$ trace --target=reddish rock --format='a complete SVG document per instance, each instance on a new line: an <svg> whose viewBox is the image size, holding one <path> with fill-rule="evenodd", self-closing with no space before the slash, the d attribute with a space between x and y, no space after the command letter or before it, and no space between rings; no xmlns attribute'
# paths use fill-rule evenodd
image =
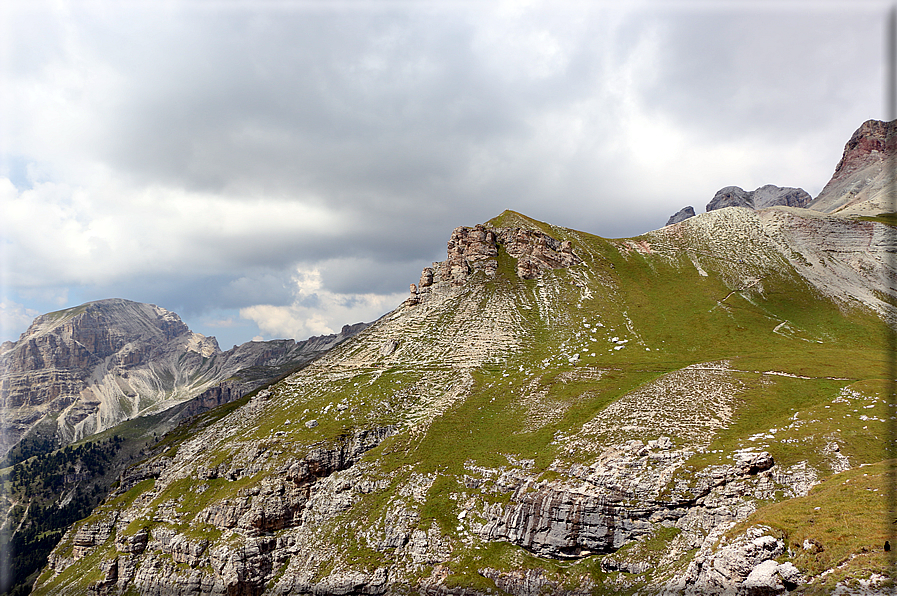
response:
<svg viewBox="0 0 897 596"><path fill-rule="evenodd" d="M825 189L834 183L847 177L859 170L871 164L881 164L889 157L894 155L897 150L897 120L889 122L870 120L864 123L853 134L845 146L842 157L836 167L832 178L820 194L825 194Z"/></svg>
<svg viewBox="0 0 897 596"><path fill-rule="evenodd" d="M888 197L888 186L894 180L894 165L888 166L888 161L897 154L897 120L889 122L869 120L857 129L846 144L841 158L832 177L819 194L807 207L829 213L873 214L894 210L893 199Z"/></svg>

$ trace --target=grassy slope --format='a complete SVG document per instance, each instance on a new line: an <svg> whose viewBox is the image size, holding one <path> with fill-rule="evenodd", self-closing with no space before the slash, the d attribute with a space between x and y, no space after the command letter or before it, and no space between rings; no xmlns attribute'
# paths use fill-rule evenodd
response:
<svg viewBox="0 0 897 596"><path fill-rule="evenodd" d="M421 510L420 528L435 524L451 534L463 501L474 496L459 480L470 464L493 468L507 465L510 458L533 461L533 473L551 477L547 468L558 454L557 435L575 435L588 420L617 398L662 375L695 363L728 360L746 389L740 395L733 423L716 436L711 451L763 445L783 467L803 460L831 475L821 448L836 439L853 465L878 463L883 457L884 405L880 375L884 369L884 328L878 318L861 309L847 309L819 296L787 266L763 272L763 290L735 292L707 263L704 277L684 254L662 257L620 249L620 243L539 223L509 211L490 223L497 225L529 225L572 242L584 265L548 273L540 280L519 280L514 274L514 260L500 251L498 276L484 282L486 300L509 296L517 310L521 347L470 372L468 393L433 420L425 433L399 433L365 457L389 483L389 489L372 492L325 530L333 540L342 541L347 559L362 569L390 563L390 554L374 551L358 541L352 529L376 522L390 506L393 491L415 475L438 475ZM410 362L383 369L350 371L343 379L296 387L284 382L276 386L267 417L207 449L208 464L226 461L234 452L235 438L299 453L313 445L331 444L336 436L352 429L397 422L427 394L438 394L462 381L456 369ZM509 544L485 544L474 540L474 546L454 552L447 583L495 589L479 572L484 566L502 569L537 567L560 583L574 583L584 574L599 584L607 579L596 556L568 563L539 559ZM799 541L802 525L787 507L804 507L795 501L760 508L751 521L770 524ZM880 543L880 529L856 524L852 541L825 549L839 560L861 544ZM184 515L194 514L210 499L232 498L245 483L223 484L203 494L202 503L189 500L182 507ZM537 393L551 415L532 425L532 408L521 403L521 395ZM436 337L454 323L450 312L428 322L419 337ZM174 499L197 480L185 480L154 496L154 504ZM660 535L640 547L647 558L664 549L671 536ZM844 499L864 497L865 485L837 481ZM723 454L696 454L693 466L723 462ZM550 318L539 313L537 296L553 309ZM798 556L794 562L810 573L819 569ZM845 388L859 392L860 398L837 400ZM777 371L808 378L768 375L764 371ZM817 489L805 502L827 498ZM630 340L618 351L613 337ZM173 453L181 437L171 437L169 450ZM303 423L313 418L319 425L310 430ZM80 564L63 574L76 578ZM483 499L501 500L501 495L480 495ZM867 504L875 514L881 503ZM868 563L880 570L880 559ZM850 574L850 564L838 573Z"/></svg>

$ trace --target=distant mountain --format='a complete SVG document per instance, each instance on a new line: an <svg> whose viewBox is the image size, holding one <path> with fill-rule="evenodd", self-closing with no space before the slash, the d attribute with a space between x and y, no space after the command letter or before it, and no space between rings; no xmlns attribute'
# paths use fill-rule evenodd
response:
<svg viewBox="0 0 897 596"><path fill-rule="evenodd" d="M707 211L733 206L757 209L779 206L806 208L814 211L845 216L876 216L897 211L897 197L889 197L889 188L897 172L897 120L887 122L876 120L868 120L857 129L845 145L842 156L836 167L832 177L815 198L811 198L803 189L765 185L753 191L746 191L734 185L720 189L706 207ZM688 217L684 209L670 218L666 225L671 225Z"/></svg>
<svg viewBox="0 0 897 596"><path fill-rule="evenodd" d="M808 207L818 211L842 215L873 215L894 212L896 198L887 198L888 184L893 181L896 165L893 160L897 154L897 120L889 122L870 120L862 124L853 134L846 144L841 158L831 179Z"/></svg>
<svg viewBox="0 0 897 596"><path fill-rule="evenodd" d="M106 299L39 316L17 342L4 342L0 358L0 415L4 424L0 438L0 456L6 455L27 436L32 443L23 455L54 449L102 431L134 417L156 413L196 397L243 370L258 366L275 367L309 360L366 326L345 327L341 333L297 342L290 340L249 342L222 353L215 339L192 332L176 314L158 306L119 299Z"/></svg>
<svg viewBox="0 0 897 596"><path fill-rule="evenodd" d="M735 186L726 187L718 191L706 207L707 212L726 207L736 206L754 209L762 209L775 206L804 207L810 203L811 197L807 192L800 188L782 187L769 184L752 191L746 191L739 187Z"/></svg>
<svg viewBox="0 0 897 596"><path fill-rule="evenodd" d="M225 405L301 367L368 326L364 323L344 326L340 333L315 337L299 342L290 339L245 343L223 353L214 339L191 332L176 314L156 306L112 298L38 317L18 342L5 342L0 353L2 367L2 426L5 478L0 495L0 584L0 593L26 594L36 571L46 564L48 554L71 523L87 515L104 498L126 467L140 463L163 435L184 423L208 423L215 415L197 419L197 415Z"/></svg>
<svg viewBox="0 0 897 596"><path fill-rule="evenodd" d="M811 196L802 188L783 187L767 184L753 191L747 191L737 186L728 186L719 190L705 207L705 211L708 212L728 207L739 207L757 210L780 206L789 207L806 207L812 200ZM669 218L665 226L669 226L695 216L693 207L687 206Z"/></svg>
<svg viewBox="0 0 897 596"><path fill-rule="evenodd" d="M667 226L675 224L685 220L696 215L693 206L687 206L682 209L670 217L665 225Z"/></svg>

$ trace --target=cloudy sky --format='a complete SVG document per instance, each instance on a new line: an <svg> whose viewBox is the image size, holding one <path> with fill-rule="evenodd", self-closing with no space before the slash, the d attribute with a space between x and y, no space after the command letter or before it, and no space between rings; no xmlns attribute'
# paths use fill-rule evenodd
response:
<svg viewBox="0 0 897 596"><path fill-rule="evenodd" d="M607 237L628 237L659 227L685 204L701 212L718 188L734 184L750 190L767 183L802 187L815 196L827 182L851 133L867 118L886 119L884 81L885 2L459 2L80 2L12 0L0 4L0 316L2 340L16 339L35 315L101 298L120 297L157 304L179 313L195 332L217 336L223 348L255 338L304 337L338 331L342 324L373 320L398 305L424 266L445 256L445 243L454 227L482 222L507 209Z"/></svg>

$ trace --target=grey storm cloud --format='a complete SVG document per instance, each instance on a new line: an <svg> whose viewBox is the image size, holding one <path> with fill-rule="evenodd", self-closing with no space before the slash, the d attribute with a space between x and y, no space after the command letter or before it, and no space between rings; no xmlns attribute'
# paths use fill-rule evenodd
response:
<svg viewBox="0 0 897 596"><path fill-rule="evenodd" d="M868 118L869 106L857 93L872 91L874 101L883 98L883 70L885 22L881 12L858 10L847 18L842 10L812 10L811 2L781 10L762 10L736 13L722 8L700 12L671 12L651 18L663 32L664 51L658 55L657 77L641 81L647 106L665 112L691 128L705 131L708 137L725 135L756 136L772 144L781 142L782 137L807 137L822 123L849 116L852 122L860 123ZM832 150L840 154L842 139Z"/></svg>
<svg viewBox="0 0 897 596"><path fill-rule="evenodd" d="M828 179L850 133L867 118L882 118L883 4L801 4L782 10L737 3L700 5L578 3L543 5L440 3L135 3L18 4L7 14L0 88L3 148L0 152L0 189L5 205L3 296L12 309L47 309L35 296L55 295L59 307L71 296L149 299L196 313L240 310L269 332L315 332L340 326L333 317L371 316L405 291L424 265L443 257L451 228L483 222L506 209L605 236L629 236L656 228L684 204L704 205L721 186L790 185L818 192Z"/></svg>
<svg viewBox="0 0 897 596"><path fill-rule="evenodd" d="M188 13L179 28L198 32L186 38L167 39L173 32L142 48L136 69L129 63L116 64L118 72L137 73L100 149L111 163L149 181L165 180L170 183L215 191L248 185L272 192L313 191L326 194L330 205L366 201L369 193L397 190L400 196L429 187L428 181L450 179L468 158L466 146L497 136L522 134L520 117L515 117L508 97L487 80L468 44L469 31L451 19L423 18L422 22L399 15L338 14L331 12L290 11L249 17L230 11L209 20L205 14Z"/></svg>

